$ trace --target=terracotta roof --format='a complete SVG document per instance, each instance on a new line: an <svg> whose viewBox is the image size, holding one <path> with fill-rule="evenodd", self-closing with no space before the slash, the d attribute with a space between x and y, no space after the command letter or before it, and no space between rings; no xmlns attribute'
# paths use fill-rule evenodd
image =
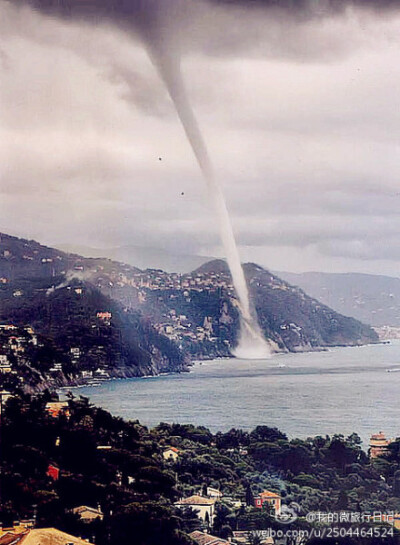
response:
<svg viewBox="0 0 400 545"><path fill-rule="evenodd" d="M189 535L197 544L198 545L227 545L230 543L229 542L221 538L207 534L199 531L195 531L189 534Z"/></svg>
<svg viewBox="0 0 400 545"><path fill-rule="evenodd" d="M280 498L280 495L266 490L259 494L259 497L266 498L276 498L276 499Z"/></svg>
<svg viewBox="0 0 400 545"><path fill-rule="evenodd" d="M210 498L203 497L198 495L194 495L187 498L184 498L175 503L175 505L213 505L215 504L215 500Z"/></svg>
<svg viewBox="0 0 400 545"><path fill-rule="evenodd" d="M69 544L78 545L90 545L87 541L60 531L54 528L47 528L43 529L33 529L20 534L11 534L15 539L10 540L10 533L5 534L4 536L0 538L0 545L18 545L16 544L25 545L65 545Z"/></svg>
<svg viewBox="0 0 400 545"><path fill-rule="evenodd" d="M99 510L99 509L87 506L80 506L72 509L72 512L78 514L85 513L83 512L88 512L99 515L100 516L104 514Z"/></svg>
<svg viewBox="0 0 400 545"><path fill-rule="evenodd" d="M248 544L249 542L250 536L252 533L252 531L233 531L233 541L239 543ZM265 537L260 536L260 541L261 545L274 545L274 540L272 537L268 537L264 538Z"/></svg>
<svg viewBox="0 0 400 545"><path fill-rule="evenodd" d="M386 437L384 433L382 432L378 432L380 433L373 434L371 435L371 439L386 439Z"/></svg>
<svg viewBox="0 0 400 545"><path fill-rule="evenodd" d="M179 453L180 452L179 449L178 449L175 447L167 447L164 452L170 451L170 450L176 453Z"/></svg>
<svg viewBox="0 0 400 545"><path fill-rule="evenodd" d="M3 535L0 539L0 545L11 545L19 543L24 536L28 533L28 529L24 532L16 533L11 531Z"/></svg>

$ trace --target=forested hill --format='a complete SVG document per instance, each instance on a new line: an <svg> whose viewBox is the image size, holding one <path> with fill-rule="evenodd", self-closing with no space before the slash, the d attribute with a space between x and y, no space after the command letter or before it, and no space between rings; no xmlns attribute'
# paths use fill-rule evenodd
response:
<svg viewBox="0 0 400 545"><path fill-rule="evenodd" d="M137 376L183 370L193 357L206 358L229 356L237 341L239 329L239 317L235 292L226 263L215 259L189 274L168 273L155 269L141 270L132 266L103 258L87 258L46 247L35 242L0 234L0 324L24 328L31 327L39 338L42 356L29 354L26 346L12 352L8 334L2 329L2 354L15 357L18 365L32 365L32 358L39 364L39 382L53 373L52 377L62 381L91 376L99 369L106 376ZM337 345L355 345L377 341L377 336L370 328L353 319L342 316L257 265L247 263L245 270L249 287L263 332L282 351L308 350Z"/></svg>
<svg viewBox="0 0 400 545"><path fill-rule="evenodd" d="M371 328L355 319L344 316L334 311L327 306L309 296L301 289L285 281L263 268L255 264L247 263L244 268L251 298L255 305L261 327L266 336L274 340L281 347L290 350L305 350L317 347L344 345L354 345L377 341L377 336ZM229 269L223 260L215 260L204 265L197 269L196 274L218 274L220 278L230 279Z"/></svg>
<svg viewBox="0 0 400 545"><path fill-rule="evenodd" d="M114 417L102 409L91 406L87 398L71 398L55 415L45 403L55 401L47 395L33 396L15 396L6 401L2 427L3 444L2 461L2 501L0 520L5 527L18 520L35 518L38 528L53 527L87 539L98 545L194 545L189 535L196 529L227 540L233 537L233 532L272 529L296 531L329 528L332 524L341 530L337 538L322 541L338 545L398 545L398 533L390 526L385 526L383 516L377 522L371 514L398 513L400 509L400 439L391 443L384 457L370 459L360 447L360 439L355 433L346 438L340 435L309 438L305 440L289 438L276 428L260 425L250 433L237 429L213 435L207 428L176 424L160 424L151 431L136 422ZM215 503L215 520L202 521L193 509L180 510L176 501L198 494L208 495L209 488L218 490L221 498ZM296 518L277 520L266 506L262 509L256 507L255 498L262 490L280 495L283 509L296 506ZM350 522L348 518L318 520L307 515L322 512L337 517L344 512L360 517L353 525L353 539L349 540ZM81 505L99 509L102 518L86 520L74 513L74 509ZM306 541L280 541L275 543L300 544ZM321 540L308 540L307 545L319 545ZM176 460L165 454L175 449ZM232 540L233 545L244 542Z"/></svg>
<svg viewBox="0 0 400 545"><path fill-rule="evenodd" d="M137 311L124 307L118 300L110 298L106 286L110 288L111 279L124 273L135 274L137 269L103 259L86 259L43 246L35 242L19 239L1 234L0 239L0 324L13 326L17 329L0 329L0 353L8 357L22 376L29 377L31 386L45 385L46 381L59 384L95 377L97 370L100 377L115 376L139 376L186 369L187 360L174 343L156 331L152 325ZM26 332L31 327L34 333Z"/></svg>

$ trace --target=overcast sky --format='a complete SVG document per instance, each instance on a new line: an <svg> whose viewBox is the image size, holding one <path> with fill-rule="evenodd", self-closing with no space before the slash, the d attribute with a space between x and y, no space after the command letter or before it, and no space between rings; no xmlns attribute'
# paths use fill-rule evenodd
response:
<svg viewBox="0 0 400 545"><path fill-rule="evenodd" d="M370 272L400 276L400 12L349 8L333 17L317 11L311 19L262 9L189 2L181 17L176 11L165 26L183 49L182 68L191 102L205 136L215 168L223 186L243 260L251 260L276 270L304 271L309 270ZM131 244L194 254L221 255L217 223L212 216L205 186L168 95L136 34L104 20L98 23L76 18L61 19L0 0L0 231L54 245L65 243L101 248ZM324 2L313 2L323 11Z"/></svg>

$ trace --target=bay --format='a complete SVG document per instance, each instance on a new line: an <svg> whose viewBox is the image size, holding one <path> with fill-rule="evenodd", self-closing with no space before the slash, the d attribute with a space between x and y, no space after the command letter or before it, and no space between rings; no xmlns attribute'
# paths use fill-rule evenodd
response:
<svg viewBox="0 0 400 545"><path fill-rule="evenodd" d="M195 364L188 373L122 380L107 381L100 386L75 389L75 393L90 397L91 402L127 419L138 419L142 424L152 427L161 422L188 423L205 426L213 432L226 431L233 427L250 430L259 425L276 426L291 437L359 433L366 449L370 434L382 430L390 437L400 435L400 341L391 343L347 348L336 348L323 352L276 355L267 360L218 359Z"/></svg>

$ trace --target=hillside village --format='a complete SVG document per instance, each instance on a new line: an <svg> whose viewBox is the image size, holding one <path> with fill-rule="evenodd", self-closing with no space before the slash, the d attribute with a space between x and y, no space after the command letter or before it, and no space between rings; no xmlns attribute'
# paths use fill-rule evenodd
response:
<svg viewBox="0 0 400 545"><path fill-rule="evenodd" d="M372 446L370 459L362 452L355 437L314 438L306 441L290 440L278 430L261 426L250 434L239 430L214 435L202 427L162 424L151 431L136 422L125 422L91 406L87 398L58 399L52 389L82 383L96 385L110 378L186 370L195 355L204 358L229 354L236 341L239 315L234 289L225 262L211 262L188 274L167 273L160 270L143 270L102 259L87 259L2 235L0 241L0 371L2 420L4 482L1 545L50 543L81 545L82 540L98 545L128 544L127 536L134 536L139 545L157 545L162 534L164 545L273 545L302 545L310 526L305 517L308 509L381 511L386 519L361 520L366 530L384 527L390 539L399 524L398 479L398 441ZM369 327L341 316L255 264L244 268L262 328L281 350L311 349L334 343L359 343L376 339ZM290 523L296 539L278 539L275 532ZM362 467L365 490L354 486L355 465ZM385 481L380 480L384 462Z"/></svg>
<svg viewBox="0 0 400 545"><path fill-rule="evenodd" d="M169 273L154 269L142 271L132 266L100 258L87 258L46 247L36 242L0 234L0 325L18 328L21 347L17 349L6 339L0 348L0 353L6 366L12 355L21 369L31 388L71 384L90 381L97 382L108 378L150 375L187 370L192 360L231 356L238 341L239 325L238 303L226 263L217 259L188 274ZM356 345L378 341L378 336L370 327L338 314L256 264L246 264L245 269L249 289L263 333L278 351L295 351L318 350L337 345ZM22 339L28 330L34 332L37 344L26 350Z"/></svg>
<svg viewBox="0 0 400 545"><path fill-rule="evenodd" d="M151 545L158 543L186 545L255 545L296 545L320 543L309 538L311 530L317 533L332 526L331 513L342 532L349 532L353 521L365 537L386 533L384 540L373 543L397 543L400 521L399 440L394 440L385 445L385 450L369 457L361 449L357 435L310 438L306 440L290 439L274 427L259 426L250 433L233 429L228 432L213 434L204 427L161 423L151 431L136 421L127 422L91 405L87 398L70 395L63 400L48 392L32 396L21 393L18 387L4 395L4 375L0 375L3 410L1 424L3 447L0 459L2 466L0 545L54 543L61 545L89 543L100 545L128 544ZM352 543L368 543L360 534ZM313 522L306 514L311 512L316 513Z"/></svg>
<svg viewBox="0 0 400 545"><path fill-rule="evenodd" d="M3 506L0 545L79 544L83 541L98 545L131 544L131 535L139 545L159 545L161 535L164 545L273 545L301 545L312 526L305 517L308 510L382 512L385 518L360 520L367 531L382 527L391 539L399 523L399 441L376 437L371 445L371 458L362 451L357 436L290 440L277 429L260 426L250 433L237 430L213 435L206 428L162 423L152 431L136 422L126 422L92 406L88 399L70 394L63 400L53 393L55 388L83 383L94 385L118 377L187 371L193 357L207 358L229 354L237 339L239 315L235 293L226 264L220 260L208 263L189 274L177 274L154 270L144 270L103 259L87 259L2 234L0 238L0 401L3 448L0 452L0 502ZM377 340L370 327L341 316L259 266L248 264L244 268L262 330L282 351L319 349L332 344L360 344ZM289 524L296 537L277 539L275 532Z"/></svg>

